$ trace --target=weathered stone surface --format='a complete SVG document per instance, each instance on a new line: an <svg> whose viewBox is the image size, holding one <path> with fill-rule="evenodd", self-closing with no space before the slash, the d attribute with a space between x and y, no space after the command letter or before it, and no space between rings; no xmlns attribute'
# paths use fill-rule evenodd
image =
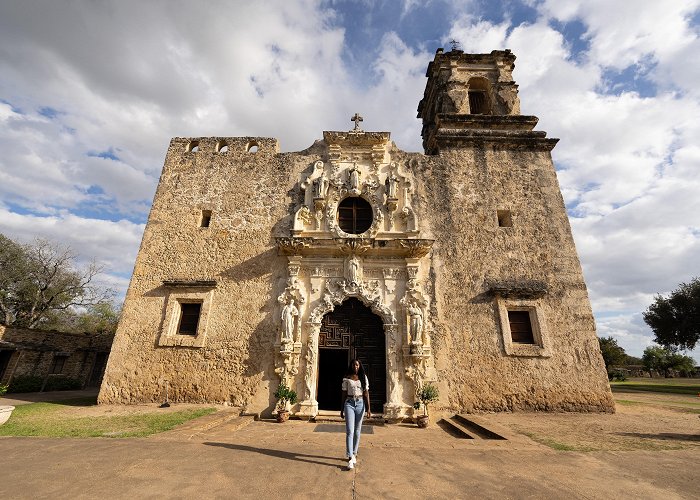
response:
<svg viewBox="0 0 700 500"><path fill-rule="evenodd" d="M68 377L81 381L84 385L89 383L99 354L103 356L109 352L114 336L110 334L70 333L48 330L0 327L0 349L7 357L7 363L4 367L4 371L0 370L0 383L9 383L14 377L31 375L46 378L50 376L61 376ZM56 374L49 374L56 355L65 358L62 370ZM97 371L104 369L104 364L99 365L98 361ZM99 383L101 372L94 375Z"/></svg>
<svg viewBox="0 0 700 500"><path fill-rule="evenodd" d="M317 412L318 336L323 316L349 297L356 297L382 319L386 341L387 391L386 418L400 418L410 413L416 387L431 380L441 392L440 406L462 411L534 409L549 410L612 411L614 407L596 337L594 320L550 152L556 141L532 130L537 118L518 116L517 86L511 81L514 57L509 51L477 55L439 51L428 70L429 82L418 112L424 121L424 144L429 155L399 151L385 132L324 132L324 140L299 153L279 153L275 138L175 138L171 142L130 285L99 401L132 403L163 400L167 384L172 401L229 402L256 412L272 410L272 394L281 379L296 389L303 401L292 410L305 416ZM341 229L338 203L351 197L364 198L374 214L367 231L352 235ZM524 344L511 340L508 311L529 311L534 341ZM179 307L190 302L202 304L197 335L178 335ZM470 77L478 77L479 92L487 94L488 116L468 114ZM300 315L289 317L282 333L281 312L292 300ZM208 227L201 227L204 213L212 215ZM499 224L499 212L508 214L508 224ZM256 153L247 152L252 143L260 147ZM228 152L217 152L226 143Z"/></svg>

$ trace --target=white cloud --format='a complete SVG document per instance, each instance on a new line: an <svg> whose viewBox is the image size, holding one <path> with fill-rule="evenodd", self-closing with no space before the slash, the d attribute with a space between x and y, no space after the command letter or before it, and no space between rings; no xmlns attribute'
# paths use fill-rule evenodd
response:
<svg viewBox="0 0 700 500"><path fill-rule="evenodd" d="M185 2L4 2L0 7L0 98L12 104L0 103L0 231L25 240L38 235L68 243L110 266L117 287L131 271L143 226L126 220L114 222L95 219L94 211L102 209L138 221L146 215L171 136L255 135L279 137L283 150L304 149L325 130L351 128L349 118L355 111L365 115L364 129L389 131L401 149L420 150L420 124L414 114L425 84L424 70L432 55L394 32L386 32L377 45L375 63L364 71L348 71L346 33L338 21L337 2L229 2L218 0L203 7ZM651 333L629 315L646 307L654 293L667 291L698 272L700 214L698 181L700 122L700 65L692 63L700 46L696 28L687 24L700 0L648 1L567 0L528 2L542 14L534 23L514 26L510 19L494 24L479 17L478 4L469 0L447 6L433 0L434 7L454 11L456 19L443 38L461 40L464 51L487 52L510 47L517 56L515 75L524 113L540 117L539 129L562 139L554 151L562 190L576 217L572 224L601 331L632 332L648 340ZM660 90L650 96L628 91L611 95L604 76L632 65ZM549 24L552 19L583 22L589 50L573 59L571 42ZM415 0L403 1L403 15L417 8ZM119 160L87 156L111 150ZM38 111L46 106L59 112L54 114Z"/></svg>

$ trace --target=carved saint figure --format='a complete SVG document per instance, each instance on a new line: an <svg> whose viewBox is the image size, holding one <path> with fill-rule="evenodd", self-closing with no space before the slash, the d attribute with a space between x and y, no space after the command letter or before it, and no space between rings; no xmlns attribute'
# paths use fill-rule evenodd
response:
<svg viewBox="0 0 700 500"><path fill-rule="evenodd" d="M395 176L393 172L386 178L385 185L386 193L388 198L397 198L398 177Z"/></svg>
<svg viewBox="0 0 700 500"><path fill-rule="evenodd" d="M409 325L410 329L411 339L413 343L418 343L422 342L423 320L423 314L420 308L417 304L413 303L409 303L407 308L410 319Z"/></svg>
<svg viewBox="0 0 700 500"><path fill-rule="evenodd" d="M313 181L314 193L314 198L325 198L326 196L329 185L329 180L324 171L321 176L317 178Z"/></svg>
<svg viewBox="0 0 700 500"><path fill-rule="evenodd" d="M351 190L359 191L360 181L360 172L358 168L356 163L355 163L349 173L350 186Z"/></svg>
<svg viewBox="0 0 700 500"><path fill-rule="evenodd" d="M348 264L348 278L351 283L360 283L360 263L358 258L353 255Z"/></svg>
<svg viewBox="0 0 700 500"><path fill-rule="evenodd" d="M287 305L285 305L282 311L281 317L282 323L282 343L294 342L295 323L295 319L299 314L298 308L294 304L294 300L292 297Z"/></svg>

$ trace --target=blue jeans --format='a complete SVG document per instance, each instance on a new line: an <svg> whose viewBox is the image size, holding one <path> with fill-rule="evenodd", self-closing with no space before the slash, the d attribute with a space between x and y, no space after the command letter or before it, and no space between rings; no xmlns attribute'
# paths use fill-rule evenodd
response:
<svg viewBox="0 0 700 500"><path fill-rule="evenodd" d="M361 429L364 412L364 403L363 399L355 400L348 398L344 404L344 411L346 426L346 453L348 458L349 458L357 454L361 433Z"/></svg>

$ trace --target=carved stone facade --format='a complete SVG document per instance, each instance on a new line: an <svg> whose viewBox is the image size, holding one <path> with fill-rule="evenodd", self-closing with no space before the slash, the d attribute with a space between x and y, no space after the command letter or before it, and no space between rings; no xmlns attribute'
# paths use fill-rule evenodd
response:
<svg viewBox="0 0 700 500"><path fill-rule="evenodd" d="M100 397L101 402L158 401L167 382L173 401L229 402L256 412L272 411L274 390L281 381L298 391L300 401L291 411L306 418L317 414L329 352L319 341L325 317L355 299L381 320L382 357L386 399L382 411L389 421L411 416L416 390L427 381L438 385L444 410L477 411L539 409L611 411L613 407L586 290L550 153L557 141L532 130L538 119L520 116L516 84L511 80L515 57L509 51L480 54L438 51L428 68L428 84L419 108L426 154L402 152L391 142L389 132L363 132L355 115L355 128L347 132L328 131L309 150L280 154L276 140L263 138L173 138L141 246Z"/></svg>

